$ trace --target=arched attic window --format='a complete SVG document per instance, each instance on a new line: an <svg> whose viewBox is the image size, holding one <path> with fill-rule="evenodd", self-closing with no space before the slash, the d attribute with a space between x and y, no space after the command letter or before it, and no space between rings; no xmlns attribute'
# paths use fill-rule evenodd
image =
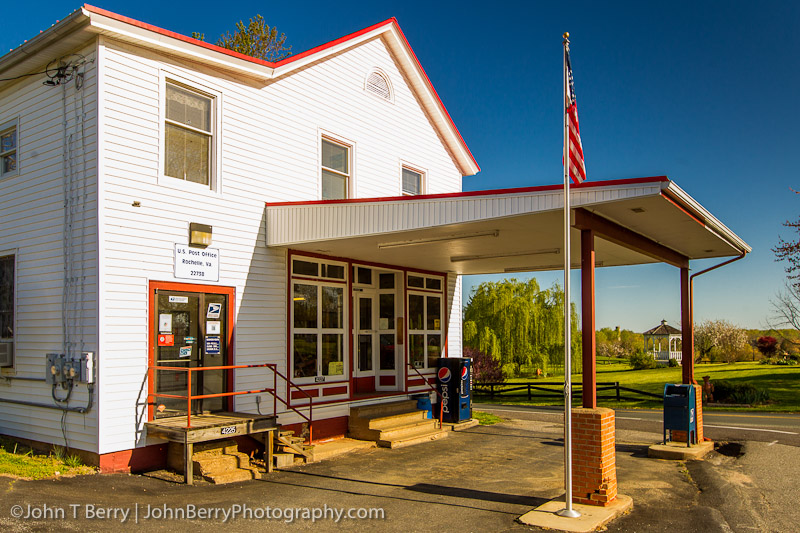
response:
<svg viewBox="0 0 800 533"><path fill-rule="evenodd" d="M391 102L393 101L393 90L389 78L384 72L376 68L370 71L366 76L364 90L368 93L373 95L378 98Z"/></svg>

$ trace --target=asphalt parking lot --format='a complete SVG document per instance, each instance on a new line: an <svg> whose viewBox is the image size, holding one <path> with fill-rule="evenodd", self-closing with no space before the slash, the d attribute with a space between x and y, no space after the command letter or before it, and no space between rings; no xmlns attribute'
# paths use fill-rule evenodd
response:
<svg viewBox="0 0 800 533"><path fill-rule="evenodd" d="M521 515L544 502L563 495L563 451L560 424L551 421L509 420L497 425L475 427L440 440L402 449L369 449L321 462L277 471L261 480L219 486L203 483L189 486L140 475L98 475L54 480L26 481L0 477L0 530L14 532L45 531L184 531L217 531L338 530L425 532L491 532L536 530L514 521ZM656 434L633 431L617 431L617 463L619 491L634 498L634 510L608 525L608 531L630 532L719 531L790 531L798 523L796 478L800 473L800 448L762 443L734 443L710 455L705 461L679 462L648 459L646 445L659 439Z"/></svg>

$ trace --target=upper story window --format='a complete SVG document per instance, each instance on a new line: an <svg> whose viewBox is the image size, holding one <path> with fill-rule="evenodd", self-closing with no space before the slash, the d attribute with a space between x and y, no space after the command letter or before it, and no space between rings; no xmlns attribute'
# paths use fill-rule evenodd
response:
<svg viewBox="0 0 800 533"><path fill-rule="evenodd" d="M404 166L402 169L402 195L418 195L423 193L423 173Z"/></svg>
<svg viewBox="0 0 800 533"><path fill-rule="evenodd" d="M165 175L183 180L208 186L212 185L214 133L213 129L214 113L214 99L199 92L167 82L166 89L165 137Z"/></svg>
<svg viewBox="0 0 800 533"><path fill-rule="evenodd" d="M350 162L350 147L346 145L323 138L322 141L321 173L322 177L322 200L347 199L350 188L351 167Z"/></svg>
<svg viewBox="0 0 800 533"><path fill-rule="evenodd" d="M16 173L17 171L17 128L16 123L7 123L0 126L0 177Z"/></svg>

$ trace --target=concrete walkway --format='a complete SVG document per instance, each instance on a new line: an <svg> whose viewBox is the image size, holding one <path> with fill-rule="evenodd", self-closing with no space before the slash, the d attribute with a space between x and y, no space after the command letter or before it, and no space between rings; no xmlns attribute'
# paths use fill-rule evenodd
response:
<svg viewBox="0 0 800 533"><path fill-rule="evenodd" d="M515 521L518 516L563 493L563 453L560 423L512 420L493 426L481 426L452 434L448 439L395 450L375 448L359 451L330 460L275 472L261 480L218 486L202 483L191 487L138 475L88 476L61 480L21 481L0 477L0 530L13 532L34 531L179 531L191 527L193 531L283 531L290 519L295 530L334 531L470 532L536 531ZM681 463L647 458L647 445L658 439L652 433L620 432L617 439L617 461L620 492L634 498L634 510L608 526L608 531L634 532L719 531L787 530L771 527L772 518L765 516L756 519L749 515L739 523L729 523L731 502L724 500L731 476L722 476L723 471L737 473L736 459L712 453L718 462ZM335 518L335 512L352 510L381 509L382 519ZM712 485L722 492L720 500L707 497ZM695 470L708 486L702 494L695 479ZM302 518L303 513L328 513L321 519ZM753 458L752 469L769 468ZM793 447L792 456L795 465L800 464Z"/></svg>

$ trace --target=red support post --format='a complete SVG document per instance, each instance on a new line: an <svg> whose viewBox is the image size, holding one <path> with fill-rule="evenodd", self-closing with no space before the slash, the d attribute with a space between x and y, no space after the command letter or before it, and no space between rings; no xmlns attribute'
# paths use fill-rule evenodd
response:
<svg viewBox="0 0 800 533"><path fill-rule="evenodd" d="M595 323L595 264L594 231L590 229L582 229L581 234L581 278L582 290L581 297L582 309L582 393L583 407L593 409L597 407L596 380L596 346Z"/></svg>
<svg viewBox="0 0 800 533"><path fill-rule="evenodd" d="M695 383L694 376L694 351L693 328L693 297L690 284L689 268L684 266L681 270L680 280L681 288L681 319L682 341L682 378L684 384L691 384Z"/></svg>

